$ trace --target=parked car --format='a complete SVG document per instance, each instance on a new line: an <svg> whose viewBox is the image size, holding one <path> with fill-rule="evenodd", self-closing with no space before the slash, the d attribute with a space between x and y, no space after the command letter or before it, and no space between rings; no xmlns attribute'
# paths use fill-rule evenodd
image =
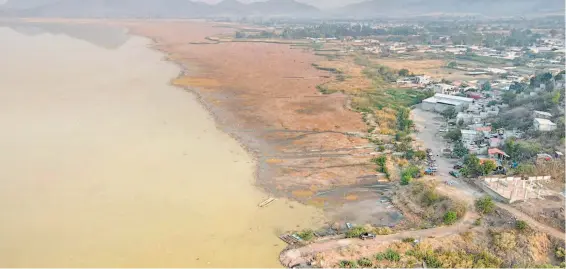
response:
<svg viewBox="0 0 566 269"><path fill-rule="evenodd" d="M453 169L459 170L459 169L463 168L463 163L461 162L459 162L453 166Z"/></svg>
<svg viewBox="0 0 566 269"><path fill-rule="evenodd" d="M450 171L449 174L456 178L459 178L460 177L460 173L457 171Z"/></svg>
<svg viewBox="0 0 566 269"><path fill-rule="evenodd" d="M369 233L365 232L367 233L363 233L360 235L360 239L364 240L369 239L373 239L377 236L375 234Z"/></svg>
<svg viewBox="0 0 566 269"><path fill-rule="evenodd" d="M428 175L434 175L435 173L435 171L431 170L433 169L428 168L425 170L425 174Z"/></svg>

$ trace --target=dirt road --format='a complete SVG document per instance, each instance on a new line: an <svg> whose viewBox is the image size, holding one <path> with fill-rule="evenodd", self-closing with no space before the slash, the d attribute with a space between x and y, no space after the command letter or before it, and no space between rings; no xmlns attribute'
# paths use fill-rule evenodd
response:
<svg viewBox="0 0 566 269"><path fill-rule="evenodd" d="M473 204L476 199L486 195L484 192L479 191L461 180L454 179L448 172L452 170L453 162L439 154L442 148L447 146L441 136L437 131L441 121L441 117L437 114L418 109L412 110L412 117L418 130L417 139L421 141L426 147L431 148L437 156L438 172L434 178L440 182L450 181L453 185L440 184L437 189L444 194ZM564 240L565 234L557 229L537 221L531 217L515 208L507 204L496 202L496 205L500 208L507 211L516 217L517 219L526 221L529 225L554 237Z"/></svg>
<svg viewBox="0 0 566 269"><path fill-rule="evenodd" d="M283 251L280 256L280 260L283 265L289 267L308 262L312 256L318 253L338 248L355 245L360 246L365 246L379 244L387 244L395 241L399 241L405 238L434 237L443 237L464 232L467 230L472 228L473 222L478 216L475 212L468 211L458 223L450 226L443 226L435 228L411 231L405 231L400 233L389 235L378 236L373 240L363 240L355 238L334 240L315 243L299 248Z"/></svg>

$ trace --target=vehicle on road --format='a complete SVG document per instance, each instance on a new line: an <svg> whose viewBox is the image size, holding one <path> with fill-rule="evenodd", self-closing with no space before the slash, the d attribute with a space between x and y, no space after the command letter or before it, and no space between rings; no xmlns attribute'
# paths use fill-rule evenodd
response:
<svg viewBox="0 0 566 269"><path fill-rule="evenodd" d="M460 177L460 173L457 171L450 171L449 174L456 178L459 178Z"/></svg>
<svg viewBox="0 0 566 269"><path fill-rule="evenodd" d="M363 233L358 237L363 240L370 239L375 239L376 235L371 233L369 233L365 232L367 233Z"/></svg>
<svg viewBox="0 0 566 269"><path fill-rule="evenodd" d="M434 175L436 171L437 170L430 169L432 168L428 168L425 170L425 174L428 175Z"/></svg>

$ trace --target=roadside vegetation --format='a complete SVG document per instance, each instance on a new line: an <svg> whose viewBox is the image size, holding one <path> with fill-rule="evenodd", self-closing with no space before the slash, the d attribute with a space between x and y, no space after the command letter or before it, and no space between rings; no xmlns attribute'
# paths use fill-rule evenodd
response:
<svg viewBox="0 0 566 269"><path fill-rule="evenodd" d="M406 213L418 216L418 219L413 218L405 223L406 228L430 228L441 225L450 225L454 224L465 215L467 210L465 204L459 201L456 201L438 193L435 189L436 185L431 182L426 182L419 180L414 180L408 187L400 188L395 195L393 201L396 206ZM414 170L412 169L406 169L404 175L405 178Z"/></svg>

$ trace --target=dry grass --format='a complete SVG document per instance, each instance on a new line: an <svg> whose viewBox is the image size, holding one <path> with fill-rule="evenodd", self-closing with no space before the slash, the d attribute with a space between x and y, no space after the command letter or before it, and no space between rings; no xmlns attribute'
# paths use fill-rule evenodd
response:
<svg viewBox="0 0 566 269"><path fill-rule="evenodd" d="M439 76L433 71L437 71L435 69L441 68L445 66L446 62L442 60L430 60L432 59L424 60L405 60L403 59L381 58L373 61L374 63L387 66L394 69L407 69L411 72L415 74L421 74L428 75L434 77Z"/></svg>

